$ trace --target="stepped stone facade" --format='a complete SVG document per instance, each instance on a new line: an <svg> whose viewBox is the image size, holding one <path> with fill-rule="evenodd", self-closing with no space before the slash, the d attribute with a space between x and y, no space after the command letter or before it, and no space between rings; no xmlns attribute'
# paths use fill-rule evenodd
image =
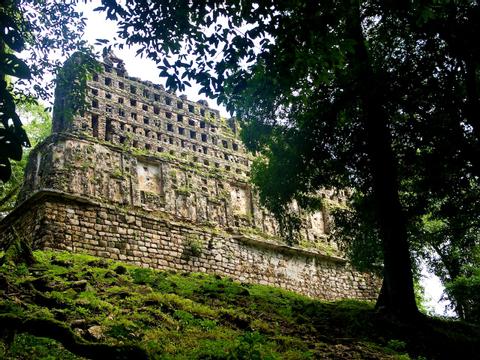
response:
<svg viewBox="0 0 480 360"><path fill-rule="evenodd" d="M330 221L327 209L308 215L298 208L303 220L302 236L310 249L287 246L280 240L276 221L261 205L248 180L253 156L247 153L238 137L238 127L234 120L225 120L204 101L192 102L184 96L178 97L161 86L128 76L121 61L110 54L102 64L104 69L87 82L87 99L90 106L84 114L71 115L73 88L71 84L57 84L53 123L53 134L31 152L24 185L20 195L18 207L0 223L0 232L4 243L21 236L40 248L51 248L85 252L149 267L213 273L230 276L236 280L273 285L323 299L357 298L376 299L379 281L374 275L355 271L335 250L335 244L326 244ZM325 201L341 202L342 196L332 191L322 191ZM64 65L67 70L79 59L74 56ZM329 255L312 248L330 249Z"/></svg>

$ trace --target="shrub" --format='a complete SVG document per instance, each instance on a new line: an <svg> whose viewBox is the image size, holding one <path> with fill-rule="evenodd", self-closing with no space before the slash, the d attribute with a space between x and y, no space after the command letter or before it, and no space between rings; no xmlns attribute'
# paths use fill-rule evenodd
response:
<svg viewBox="0 0 480 360"><path fill-rule="evenodd" d="M460 309L463 313L465 320L476 323L480 323L480 269L476 269L471 275L463 275L448 283L446 283L446 290L450 298L454 299Z"/></svg>

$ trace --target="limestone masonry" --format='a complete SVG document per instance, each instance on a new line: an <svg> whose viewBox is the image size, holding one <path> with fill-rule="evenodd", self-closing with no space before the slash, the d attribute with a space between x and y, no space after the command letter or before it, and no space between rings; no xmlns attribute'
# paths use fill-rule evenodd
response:
<svg viewBox="0 0 480 360"><path fill-rule="evenodd" d="M238 126L234 120L225 120L204 101L192 102L184 96L178 97L161 86L127 76L122 61L110 54L103 60L104 71L94 75L87 83L89 109L83 114L72 115L73 89L71 84L57 84L53 121L53 134L31 152L17 208L0 223L1 243L5 243L16 237L26 238L37 248L51 248L83 252L155 268L205 272L226 275L241 281L273 285L323 299L357 298L374 299L377 295L379 279L371 274L355 271L341 256L334 244L327 242L330 220L327 208L311 215L297 209L303 219L302 248L285 245L280 238L276 221L261 205L249 182L249 171L253 156L247 153L238 137ZM342 201L342 194L331 191L321 191L325 203ZM73 56L65 65L67 72L79 58Z"/></svg>

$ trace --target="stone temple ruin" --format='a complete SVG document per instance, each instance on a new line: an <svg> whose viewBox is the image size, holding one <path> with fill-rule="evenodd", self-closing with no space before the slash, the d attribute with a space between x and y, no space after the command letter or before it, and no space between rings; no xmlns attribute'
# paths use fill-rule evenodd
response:
<svg viewBox="0 0 480 360"><path fill-rule="evenodd" d="M36 247L88 253L153 268L212 273L231 277L239 281L273 285L323 299L357 298L376 299L379 282L374 275L355 271L341 256L312 248L333 249L332 244L326 245L329 217L326 211L303 216L303 237L308 247L289 247L278 238L278 227L273 217L259 204L257 196L249 183L249 170L253 157L246 152L238 137L238 128L235 121L222 119L218 111L210 108L206 101L193 102L167 91L160 85L128 76L122 62L110 54L102 62L103 70L87 82L87 99L90 106L84 114L71 115L72 84L57 84L53 118L53 134L31 151L24 184L16 209L0 222L1 243L21 236ZM326 201L341 201L330 191L323 191ZM64 66L67 70L75 60L74 55Z"/></svg>

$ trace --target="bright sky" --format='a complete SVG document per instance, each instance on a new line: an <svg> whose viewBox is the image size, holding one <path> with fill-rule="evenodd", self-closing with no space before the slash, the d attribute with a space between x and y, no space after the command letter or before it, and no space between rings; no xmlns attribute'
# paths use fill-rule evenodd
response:
<svg viewBox="0 0 480 360"><path fill-rule="evenodd" d="M78 7L87 19L87 24L84 38L92 44L94 44L96 39L113 39L116 35L116 26L115 22L105 19L105 13L94 12L93 9L98 6L98 2L84 4L80 3ZM154 62L148 59L137 57L136 52L137 48L128 48L125 46L123 50L115 49L114 52L118 57L124 61L128 74L131 76L137 77L143 80L147 80L164 85L165 85L165 79L158 76L159 72ZM217 104L215 100L208 99L204 96L199 96L198 93L200 87L192 82L192 87L187 87L185 93L189 100L196 101L203 99L208 101L210 108L218 109L223 117L229 118L230 116L224 107ZM101 52L101 47L95 49Z"/></svg>
<svg viewBox="0 0 480 360"><path fill-rule="evenodd" d="M453 317L456 315L454 311L448 308L450 302L445 300L441 300L443 295L444 288L439 278L433 274L428 272L425 266L422 266L422 277L421 284L424 288L426 293L427 303L428 307L434 310L435 314Z"/></svg>
<svg viewBox="0 0 480 360"><path fill-rule="evenodd" d="M123 50L115 49L115 54L124 61L129 75L137 77L143 80L147 80L165 85L165 81L158 76L159 72L154 62L150 60L136 56L136 48L129 48L125 47ZM105 14L92 11L99 3L94 4L90 3L86 4L80 3L79 8L87 19L87 23L85 35L85 39L94 44L96 38L107 39L112 39L116 34L116 26L114 22L105 19ZM447 306L449 302L440 300L443 293L443 287L439 279L434 275L427 272L424 267L422 273L423 277L421 282L426 291L426 296L429 300L428 307L433 309L437 315L455 316L452 310L445 312ZM199 86L194 86L186 89L185 93L190 100L196 101L202 99L207 100L211 107L220 110L222 116L226 117L230 117L225 108L220 106L214 101L198 95ZM101 47L95 50L101 51Z"/></svg>

